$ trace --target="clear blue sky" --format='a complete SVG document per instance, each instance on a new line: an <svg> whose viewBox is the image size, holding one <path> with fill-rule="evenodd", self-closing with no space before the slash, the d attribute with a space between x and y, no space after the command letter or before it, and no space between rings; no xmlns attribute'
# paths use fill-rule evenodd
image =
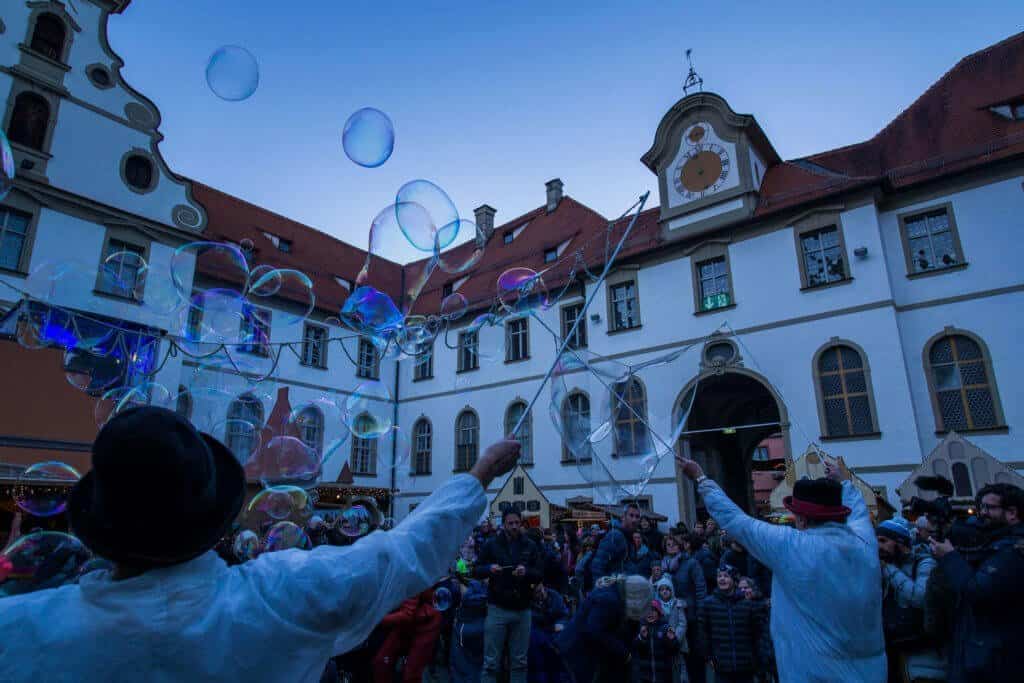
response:
<svg viewBox="0 0 1024 683"><path fill-rule="evenodd" d="M640 162L664 113L682 94L686 47L691 47L706 88L723 95L737 112L754 114L783 158L797 157L869 138L962 57L1023 29L1024 7L1020 0L809 2L434 2L395 3L306 0L300 3L260 0L138 0L109 24L112 47L126 60L126 80L157 103L163 115L163 153L174 170L364 247L370 222L404 181L422 177L444 186L465 217L483 202L498 208L498 224L543 204L545 181L560 176L568 193L607 216L616 215L646 189L656 190L655 178ZM365 170L349 162L341 148L341 131L348 114L366 105L388 112L396 125L396 149L388 164ZM220 102L206 87L204 69L210 53L223 44L243 44L258 57L262 84L252 99L237 103ZM411 250L392 257L404 261L416 254ZM846 7L841 15L821 8Z"/></svg>

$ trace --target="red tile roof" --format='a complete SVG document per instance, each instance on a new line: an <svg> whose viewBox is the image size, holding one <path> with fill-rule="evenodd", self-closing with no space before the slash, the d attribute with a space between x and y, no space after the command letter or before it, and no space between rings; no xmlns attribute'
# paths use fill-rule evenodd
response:
<svg viewBox="0 0 1024 683"><path fill-rule="evenodd" d="M991 104L1024 98L1024 32L962 59L886 127L868 141L773 165L765 172L755 216L763 216L813 202L859 187L875 185L894 190L1024 153L1024 122L1009 120L990 111ZM543 206L496 227L482 257L458 290L475 307L485 306L495 297L497 276L510 267L527 267L542 273L549 289L555 289L579 271L579 260L592 269L604 263L607 220L596 212L566 195L550 215ZM252 240L256 247L255 262L304 271L314 279L318 306L335 314L349 293L333 280L337 275L353 281L362 266L365 252L306 226L196 182L194 195L207 209L209 220L208 239ZM643 211L621 254L622 258L652 250L661 244L656 207ZM436 270L427 282L413 311L429 313L439 311L444 284L463 278ZM371 284L400 300L403 266L380 260L371 272ZM450 262L465 261L475 249L472 241L454 248L445 255ZM293 254L282 253L264 236L263 230L293 241ZM423 271L423 260L404 266L407 289ZM569 241L556 264L543 263L544 251ZM608 238L613 246L628 222L618 220ZM502 234L525 225L511 244L503 245Z"/></svg>

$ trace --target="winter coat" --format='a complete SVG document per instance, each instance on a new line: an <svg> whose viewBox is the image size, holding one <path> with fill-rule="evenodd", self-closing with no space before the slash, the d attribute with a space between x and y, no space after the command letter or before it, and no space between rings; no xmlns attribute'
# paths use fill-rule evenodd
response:
<svg viewBox="0 0 1024 683"><path fill-rule="evenodd" d="M745 601L738 590L728 594L718 590L701 602L698 611L698 649L705 657L714 661L715 670L728 673L745 673L757 671L767 659L763 641L761 612L753 601Z"/></svg>
<svg viewBox="0 0 1024 683"><path fill-rule="evenodd" d="M662 605L663 618L666 624L674 630L681 653L689 650L686 635L688 624L685 604L683 600L675 598L673 582L669 577L665 576L654 584L655 598ZM662 587L666 587L673 592L671 597L668 601L662 600L660 591Z"/></svg>
<svg viewBox="0 0 1024 683"><path fill-rule="evenodd" d="M641 545L639 549L630 544L624 564L624 569L623 573L629 575L639 575L650 579L652 567L660 562L659 556L646 545Z"/></svg>
<svg viewBox="0 0 1024 683"><path fill-rule="evenodd" d="M574 577L576 578L584 593L589 593L593 588L594 581L591 564L595 553L594 551L588 551L583 553L577 561L574 570Z"/></svg>
<svg viewBox="0 0 1024 683"><path fill-rule="evenodd" d="M449 666L450 683L479 683L483 663L484 629L487 611L487 586L479 581L471 580L456 611L452 633Z"/></svg>
<svg viewBox="0 0 1024 683"><path fill-rule="evenodd" d="M708 593L702 568L696 558L685 553L681 553L675 556L667 556L661 559L664 576L671 577L675 594L680 599L685 602L687 619L691 622L695 623L698 604Z"/></svg>
<svg viewBox="0 0 1024 683"><path fill-rule="evenodd" d="M563 560L561 552L552 545L546 543L541 546L541 550L543 555L543 584L561 593L565 593L568 588L568 576L563 567Z"/></svg>
<svg viewBox="0 0 1024 683"><path fill-rule="evenodd" d="M882 568L883 594L883 627L888 648L901 643L907 644L912 641L920 641L924 635L924 606L927 585L936 563L929 549L921 546L915 546L901 564L883 563Z"/></svg>
<svg viewBox="0 0 1024 683"><path fill-rule="evenodd" d="M829 522L801 531L788 526L772 524L749 517L710 479L704 479L698 489L710 514L755 557L773 572L771 629L780 681L806 683L841 681L884 683L887 677L881 614L881 573L877 541L864 500L850 482L843 482L842 503L852 510L845 523Z"/></svg>
<svg viewBox="0 0 1024 683"><path fill-rule="evenodd" d="M488 598L489 602L505 609L520 611L529 608L532 597L531 586L541 582L543 578L544 560L541 551L535 543L521 533L515 541L511 541L507 533L502 532L486 543L479 554L474 573L476 579L489 579ZM516 576L512 573L517 565L523 565L526 571L525 576ZM503 567L502 571L495 576L490 573L491 564Z"/></svg>
<svg viewBox="0 0 1024 683"><path fill-rule="evenodd" d="M1011 527L1001 529L991 534L978 562L973 566L958 552L951 552L938 560L938 565L957 604L949 650L949 683L1000 683L1020 680L1024 666L1024 622L1021 618L1024 606L1024 524L1019 523Z"/></svg>
<svg viewBox="0 0 1024 683"><path fill-rule="evenodd" d="M569 617L568 609L562 596L552 589L546 589L544 601L540 602L534 599L531 605L531 628L537 630L553 633L556 625L561 624L563 628Z"/></svg>
<svg viewBox="0 0 1024 683"><path fill-rule="evenodd" d="M719 565L719 558L706 544L694 553L694 557L700 565L703 575L705 583L705 594L711 594L716 588L716 581L717 569Z"/></svg>
<svg viewBox="0 0 1024 683"><path fill-rule="evenodd" d="M619 527L614 527L605 534L597 548L591 564L591 572L594 582L605 576L624 573L629 551L629 544L623 531Z"/></svg>
<svg viewBox="0 0 1024 683"><path fill-rule="evenodd" d="M755 580L758 588L763 594L770 597L771 591L771 571L748 552L730 548L723 553L718 566L728 565L735 567L741 575Z"/></svg>
<svg viewBox="0 0 1024 683"><path fill-rule="evenodd" d="M592 681L597 672L625 672L627 659L630 653L628 646L635 632L635 628L630 628L625 616L625 603L617 585L595 588L583 602L575 615L562 632L556 635L556 644L575 680L581 683Z"/></svg>
<svg viewBox="0 0 1024 683"><path fill-rule="evenodd" d="M641 532L645 543L650 549L656 552L661 551L663 544L664 534L656 528L658 527L652 525L650 529L646 532Z"/></svg>
<svg viewBox="0 0 1024 683"><path fill-rule="evenodd" d="M631 644L631 674L630 683L673 683L674 659L679 653L677 640L667 636L668 626L663 618L654 624L643 623L638 634Z"/></svg>

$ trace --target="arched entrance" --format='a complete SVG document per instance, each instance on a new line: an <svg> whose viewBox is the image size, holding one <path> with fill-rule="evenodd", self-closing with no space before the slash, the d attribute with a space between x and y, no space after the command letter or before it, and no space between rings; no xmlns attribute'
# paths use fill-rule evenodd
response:
<svg viewBox="0 0 1024 683"><path fill-rule="evenodd" d="M706 370L684 387L676 403L676 415L681 418L696 388L688 419L677 444L677 451L699 462L707 475L718 482L734 502L750 513L755 509L752 478L754 450L768 437L780 433L787 460L791 458L786 407L764 376L742 367ZM679 482L680 517L691 524L700 516L695 487L680 473L676 473Z"/></svg>

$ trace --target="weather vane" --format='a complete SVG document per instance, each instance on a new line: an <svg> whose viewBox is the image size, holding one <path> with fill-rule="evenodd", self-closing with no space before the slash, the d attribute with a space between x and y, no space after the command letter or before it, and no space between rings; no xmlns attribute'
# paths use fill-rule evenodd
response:
<svg viewBox="0 0 1024 683"><path fill-rule="evenodd" d="M684 85L684 96L689 94L690 90L695 88L699 91L702 91L703 80L697 73L694 68L692 60L692 49L686 49L686 55L689 65L689 70Z"/></svg>

